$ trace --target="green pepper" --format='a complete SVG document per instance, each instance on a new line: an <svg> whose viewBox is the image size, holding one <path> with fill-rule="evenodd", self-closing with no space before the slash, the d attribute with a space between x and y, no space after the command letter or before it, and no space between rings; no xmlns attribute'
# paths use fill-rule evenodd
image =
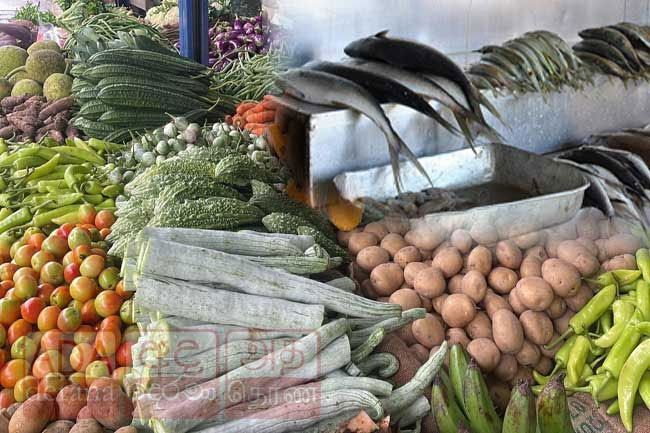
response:
<svg viewBox="0 0 650 433"><path fill-rule="evenodd" d="M619 292L622 293L628 293L635 290L636 286L636 282L632 282L634 283L627 284L619 287Z"/></svg>
<svg viewBox="0 0 650 433"><path fill-rule="evenodd" d="M0 155L8 151L8 145L4 139L0 138Z"/></svg>
<svg viewBox="0 0 650 433"><path fill-rule="evenodd" d="M89 203L94 205L98 205L102 203L104 199L104 196L100 194L85 194L87 195L83 195L83 200Z"/></svg>
<svg viewBox="0 0 650 433"><path fill-rule="evenodd" d="M48 198L56 203L57 207L61 207L74 204L80 201L83 197L83 193L70 193L66 194L48 194Z"/></svg>
<svg viewBox="0 0 650 433"><path fill-rule="evenodd" d="M38 227L42 227L51 223L53 218L57 218L72 212L78 211L80 204L73 204L49 211L38 214L34 217L32 222L34 226Z"/></svg>
<svg viewBox="0 0 650 433"><path fill-rule="evenodd" d="M94 194L92 195L102 194L103 187L102 186L99 182L92 180L87 182L83 185L83 189L86 194Z"/></svg>
<svg viewBox="0 0 650 433"><path fill-rule="evenodd" d="M570 354L572 348L578 336L574 335L568 339L556 353L554 357L555 363L556 364L554 369L550 376L552 376L558 371L566 367Z"/></svg>
<svg viewBox="0 0 650 433"><path fill-rule="evenodd" d="M613 325L613 318L612 313L608 310L599 318L599 322L601 330L603 334L609 331Z"/></svg>
<svg viewBox="0 0 650 433"><path fill-rule="evenodd" d="M94 153L94 150L85 142L79 138L77 137L76 136L73 140L73 143L77 148L87 150L85 151L90 151Z"/></svg>
<svg viewBox="0 0 650 433"><path fill-rule="evenodd" d="M635 398L643 375L650 367L650 340L644 340L632 351L622 367L618 381L618 399L620 407L620 415L622 423L628 432L633 431L633 422L632 418Z"/></svg>
<svg viewBox="0 0 650 433"><path fill-rule="evenodd" d="M5 180L1 177L0 178L0 191L4 191L6 189L7 185Z"/></svg>
<svg viewBox="0 0 650 433"><path fill-rule="evenodd" d="M571 350L567 364L567 382L573 386L577 386L580 380L581 374L586 364L587 358L590 352L591 344L588 338L579 334Z"/></svg>
<svg viewBox="0 0 650 433"><path fill-rule="evenodd" d="M619 286L622 286L633 283L639 279L642 275L641 271L637 270L613 270L611 272L615 280Z"/></svg>
<svg viewBox="0 0 650 433"><path fill-rule="evenodd" d="M643 375L639 384L638 392L646 406L646 407L650 409L650 371L646 371Z"/></svg>
<svg viewBox="0 0 650 433"><path fill-rule="evenodd" d="M104 196L112 198L116 197L122 193L123 189L121 185L109 185L104 188L101 192Z"/></svg>
<svg viewBox="0 0 650 433"><path fill-rule="evenodd" d="M619 400L615 399L608 407L606 411L607 415L612 416L620 413ZM638 393L634 399L634 406L638 406L644 403L640 395L639 396Z"/></svg>
<svg viewBox="0 0 650 433"><path fill-rule="evenodd" d="M614 344L628 325L628 323L634 313L635 309L635 306L626 301L616 300L612 305L614 321L614 326L593 342L597 346L603 348L608 348L614 345Z"/></svg>
<svg viewBox="0 0 650 433"><path fill-rule="evenodd" d="M641 313L643 320L647 321L650 320L650 285L643 279L639 279L636 284L636 307Z"/></svg>
<svg viewBox="0 0 650 433"><path fill-rule="evenodd" d="M60 189L67 189L67 183L63 180L41 180L37 185L37 192L44 193L49 192L49 188Z"/></svg>
<svg viewBox="0 0 650 433"><path fill-rule="evenodd" d="M64 175L64 179L69 189L74 189L78 188L79 177L82 175L89 174L91 170L82 165L69 166Z"/></svg>
<svg viewBox="0 0 650 433"><path fill-rule="evenodd" d="M51 173L52 173L59 163L61 158L59 154L57 154L50 159L50 160L33 170L33 172L27 177L27 181L35 180Z"/></svg>
<svg viewBox="0 0 650 433"><path fill-rule="evenodd" d="M584 387L568 388L569 391L589 393L597 403L615 398L617 395L617 381L607 380L605 373L597 375L593 375L585 379L588 385Z"/></svg>
<svg viewBox="0 0 650 433"><path fill-rule="evenodd" d="M31 148L27 147L29 148L24 148L12 153L5 153L0 159L0 168L4 168L12 166L14 162L21 158L25 157L34 156L38 153L39 149L37 148Z"/></svg>
<svg viewBox="0 0 650 433"><path fill-rule="evenodd" d="M616 286L617 282L615 279L611 271L602 274L595 278L596 279L589 280L587 280L591 282L599 285L602 287L604 287L615 284Z"/></svg>
<svg viewBox="0 0 650 433"><path fill-rule="evenodd" d="M644 321L635 325L636 328L638 332L645 336L650 336L650 321Z"/></svg>
<svg viewBox="0 0 650 433"><path fill-rule="evenodd" d="M52 219L52 222L60 226L61 225L68 223L76 224L80 222L79 216L79 212L74 211L63 215L63 216Z"/></svg>
<svg viewBox="0 0 650 433"><path fill-rule="evenodd" d="M646 248L642 248L636 251L636 257L637 267L641 270L643 279L650 284L650 250Z"/></svg>
<svg viewBox="0 0 650 433"><path fill-rule="evenodd" d="M91 163L95 165L104 165L105 163L104 159L95 152L91 150L86 149L74 148L66 146L58 146L51 148L54 150L65 155L73 156L74 157Z"/></svg>
<svg viewBox="0 0 650 433"><path fill-rule="evenodd" d="M551 379L554 375L554 373L553 372L547 376L544 376L536 370L533 369L533 373L532 371L533 378L537 384L542 385L546 385Z"/></svg>
<svg viewBox="0 0 650 433"><path fill-rule="evenodd" d="M99 204L95 206L96 211L105 210L109 210L114 211L116 207L115 204L114 200L109 198L105 200Z"/></svg>
<svg viewBox="0 0 650 433"><path fill-rule="evenodd" d="M3 208L1 209L0 210L0 221L4 220L7 217L12 214L11 210L10 210L7 208Z"/></svg>
<svg viewBox="0 0 650 433"><path fill-rule="evenodd" d="M0 223L0 233L3 233L13 228L20 226L29 222L32 217L29 209L23 207L2 220Z"/></svg>
<svg viewBox="0 0 650 433"><path fill-rule="evenodd" d="M18 170L35 167L43 164L48 161L39 156L28 156L17 159L12 165L13 170Z"/></svg>

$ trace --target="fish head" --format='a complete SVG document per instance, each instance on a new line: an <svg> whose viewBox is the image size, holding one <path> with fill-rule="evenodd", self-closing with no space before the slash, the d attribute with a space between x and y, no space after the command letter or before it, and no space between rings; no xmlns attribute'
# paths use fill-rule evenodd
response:
<svg viewBox="0 0 650 433"><path fill-rule="evenodd" d="M293 69L279 75L276 79L276 85L288 95L292 96L298 99L305 100L306 96L305 93L302 89L303 75L298 69Z"/></svg>
<svg viewBox="0 0 650 433"><path fill-rule="evenodd" d="M356 58L367 58L369 53L377 39L385 38L389 30L384 30L372 36L362 38L354 41L348 44L344 49L344 51L348 56Z"/></svg>

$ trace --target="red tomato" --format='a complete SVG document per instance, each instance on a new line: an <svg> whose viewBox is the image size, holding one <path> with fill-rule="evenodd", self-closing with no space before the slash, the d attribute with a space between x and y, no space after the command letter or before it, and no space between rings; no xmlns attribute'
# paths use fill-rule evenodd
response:
<svg viewBox="0 0 650 433"><path fill-rule="evenodd" d="M14 396L13 388L6 388L1 390L0 393L0 409L5 409L12 405L12 404L16 403Z"/></svg>
<svg viewBox="0 0 650 433"><path fill-rule="evenodd" d="M114 291L106 290L99 293L95 299L95 308L98 314L103 317L107 317L118 313L123 302L123 299Z"/></svg>
<svg viewBox="0 0 650 433"><path fill-rule="evenodd" d="M100 230L100 234L102 238L102 239L106 239L106 238L111 232L111 230L107 228L105 228Z"/></svg>
<svg viewBox="0 0 650 433"><path fill-rule="evenodd" d="M62 373L58 372L51 372L41 379L38 385L38 394L47 394L53 397L55 397L61 389L67 385L67 379Z"/></svg>
<svg viewBox="0 0 650 433"><path fill-rule="evenodd" d="M73 251L68 251L63 258L61 263L64 267L64 268L68 266L71 263L75 262L74 257Z"/></svg>
<svg viewBox="0 0 650 433"><path fill-rule="evenodd" d="M66 307L70 302L72 298L70 294L68 286L58 286L52 293L50 297L50 305L55 305L62 309Z"/></svg>
<svg viewBox="0 0 650 433"><path fill-rule="evenodd" d="M117 349L120 345L121 339L121 333L119 330L109 329L101 329L96 333L95 344L95 348L98 354L103 357L110 357L116 353Z"/></svg>
<svg viewBox="0 0 650 433"><path fill-rule="evenodd" d="M70 293L73 298L82 302L85 302L95 297L98 287L96 282L94 279L84 276L80 276L75 278L70 285Z"/></svg>
<svg viewBox="0 0 650 433"><path fill-rule="evenodd" d="M80 271L82 276L90 278L97 278L104 269L105 265L105 259L101 256L93 254L84 259L80 266Z"/></svg>
<svg viewBox="0 0 650 433"><path fill-rule="evenodd" d="M0 265L0 280L5 281L12 281L15 273L19 268L16 264L12 263L4 263Z"/></svg>
<svg viewBox="0 0 650 433"><path fill-rule="evenodd" d="M70 365L75 371L84 372L88 366L90 364L97 359L97 355L96 351L93 346L87 343L80 343L73 348L70 357Z"/></svg>
<svg viewBox="0 0 650 433"><path fill-rule="evenodd" d="M28 375L30 367L29 362L22 359L14 359L5 364L0 371L0 384L5 388L13 388L18 380Z"/></svg>
<svg viewBox="0 0 650 433"><path fill-rule="evenodd" d="M61 309L56 306L49 306L44 308L39 315L37 322L38 329L43 332L53 329L57 327L57 323L58 317L61 313Z"/></svg>
<svg viewBox="0 0 650 433"><path fill-rule="evenodd" d="M43 233L36 233L31 235L27 241L27 244L33 246L36 250L40 250L42 246L43 241L47 238L46 237Z"/></svg>
<svg viewBox="0 0 650 433"><path fill-rule="evenodd" d="M78 213L79 219L82 224L94 224L97 213L93 205L87 204L83 204L79 209Z"/></svg>
<svg viewBox="0 0 650 433"><path fill-rule="evenodd" d="M63 332L58 329L52 329L43 333L41 338L40 345L42 351L55 350L59 351L62 349L65 336Z"/></svg>
<svg viewBox="0 0 650 433"><path fill-rule="evenodd" d="M49 237L44 240L42 246L42 250L50 252L56 259L62 259L69 250L66 237L59 236L55 234L51 234Z"/></svg>
<svg viewBox="0 0 650 433"><path fill-rule="evenodd" d="M95 219L95 224L96 228L100 230L104 228L109 228L112 226L116 219L112 212L107 210L103 210L98 212Z"/></svg>
<svg viewBox="0 0 650 433"><path fill-rule="evenodd" d="M9 327L7 333L7 340L10 345L14 343L20 337L29 335L32 330L32 325L24 319L19 319L12 323Z"/></svg>
<svg viewBox="0 0 650 433"><path fill-rule="evenodd" d="M57 230L57 234L67 240L68 236L72 230L75 226L71 223L65 223Z"/></svg>
<svg viewBox="0 0 650 433"><path fill-rule="evenodd" d="M109 373L112 373L118 366L114 356L111 356L107 357L103 357L99 359L100 361L106 365L109 371Z"/></svg>
<svg viewBox="0 0 650 433"><path fill-rule="evenodd" d="M5 298L0 299L0 323L6 327L12 325L15 321L19 319L20 315L20 302L17 300L5 297Z"/></svg>
<svg viewBox="0 0 650 433"><path fill-rule="evenodd" d="M37 280L39 279L39 273L30 267L24 267L19 269L15 272L13 276L13 280L14 284L16 283L18 279L24 276L29 276Z"/></svg>
<svg viewBox="0 0 650 433"><path fill-rule="evenodd" d="M53 292L54 292L55 288L52 284L47 283L43 283L38 286L36 296L42 299L45 304L48 305L50 304L50 297Z"/></svg>
<svg viewBox="0 0 650 433"><path fill-rule="evenodd" d="M44 265L41 270L40 274L40 278L43 282L52 284L56 286L64 282L64 269L63 265L57 262L49 262Z"/></svg>
<svg viewBox="0 0 650 433"><path fill-rule="evenodd" d="M90 326L85 324L80 326L74 334L73 339L75 344L79 344L84 343L93 344L95 339L96 331Z"/></svg>
<svg viewBox="0 0 650 433"><path fill-rule="evenodd" d="M120 280L117 284L115 288L116 293L123 299L126 300L130 299L134 294L136 292L130 291L125 291L124 289L124 285L123 280Z"/></svg>
<svg viewBox="0 0 650 433"><path fill-rule="evenodd" d="M35 296L37 291L38 285L38 280L28 275L23 275L16 280L15 283L14 291L19 298L24 301L25 300Z"/></svg>
<svg viewBox="0 0 650 433"><path fill-rule="evenodd" d="M131 352L131 348L134 344L131 342L125 342L120 345L116 353L115 357L118 365L124 367L129 367L133 365L132 357Z"/></svg>
<svg viewBox="0 0 650 433"><path fill-rule="evenodd" d="M45 251L38 251L32 256L31 261L31 266L36 272L40 272L44 265L49 262L53 262L55 260L54 256L50 253Z"/></svg>
<svg viewBox="0 0 650 433"><path fill-rule="evenodd" d="M64 278L66 282L66 283L70 284L73 280L81 275L79 269L79 265L76 263L70 263L65 267L64 272Z"/></svg>
<svg viewBox="0 0 650 433"><path fill-rule="evenodd" d="M81 264L85 258L86 258L93 254L89 245L79 245L73 250L73 254L74 262L78 264L78 265L82 265Z"/></svg>
<svg viewBox="0 0 650 433"><path fill-rule="evenodd" d="M30 238L33 234L42 233L41 229L36 227L31 227L27 229L26 229L22 237L22 241L26 244L28 243Z"/></svg>
<svg viewBox="0 0 650 433"><path fill-rule="evenodd" d="M64 332L75 332L81 325L81 312L75 308L69 307L62 310L57 320L57 327Z"/></svg>
<svg viewBox="0 0 650 433"><path fill-rule="evenodd" d="M4 297L7 291L12 288L14 287L14 285L13 281L7 280L8 281L4 281L0 282L0 298Z"/></svg>
<svg viewBox="0 0 650 433"><path fill-rule="evenodd" d="M32 369L32 373L36 378L41 379L45 377L48 373L61 371L63 365L62 356L59 351L51 350L40 354L34 362Z"/></svg>
<svg viewBox="0 0 650 433"><path fill-rule="evenodd" d="M31 261L32 257L37 251L37 249L30 245L24 245L17 249L14 259L15 263L20 267L27 267L31 266Z"/></svg>
<svg viewBox="0 0 650 433"><path fill-rule="evenodd" d="M39 316L42 310L46 307L45 302L41 298L37 297L33 297L25 301L21 306L21 315L23 319L32 324L36 324Z"/></svg>
<svg viewBox="0 0 650 433"><path fill-rule="evenodd" d="M111 315L102 320L98 329L107 330L111 329L116 331L120 331L123 323L122 324L121 318L117 315Z"/></svg>

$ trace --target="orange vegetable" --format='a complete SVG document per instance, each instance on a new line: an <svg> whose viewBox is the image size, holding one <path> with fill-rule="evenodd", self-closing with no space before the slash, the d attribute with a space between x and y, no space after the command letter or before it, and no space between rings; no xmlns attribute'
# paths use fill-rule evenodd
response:
<svg viewBox="0 0 650 433"><path fill-rule="evenodd" d="M255 107L257 104L253 102L242 102L236 109L236 114L241 115L250 109Z"/></svg>
<svg viewBox="0 0 650 433"><path fill-rule="evenodd" d="M264 111L265 111L265 109L262 103L260 103L250 110L253 113L260 113Z"/></svg>
<svg viewBox="0 0 650 433"><path fill-rule="evenodd" d="M346 231L352 230L360 224L363 214L363 206L348 201L340 197L336 202L327 205L326 210L330 220L339 230Z"/></svg>
<svg viewBox="0 0 650 433"><path fill-rule="evenodd" d="M247 115L245 119L247 123L266 123L274 121L275 117L275 111L269 110L261 112Z"/></svg>
<svg viewBox="0 0 650 433"><path fill-rule="evenodd" d="M259 136L262 136L264 134L265 128L263 127L259 127L261 128L258 128L251 130L251 132Z"/></svg>
<svg viewBox="0 0 650 433"><path fill-rule="evenodd" d="M252 130L260 128L264 128L266 126L265 124L257 123L246 123L248 124L244 125L244 129L253 131Z"/></svg>
<svg viewBox="0 0 650 433"><path fill-rule="evenodd" d="M278 103L272 100L265 100L261 105L267 110L276 110L278 107Z"/></svg>

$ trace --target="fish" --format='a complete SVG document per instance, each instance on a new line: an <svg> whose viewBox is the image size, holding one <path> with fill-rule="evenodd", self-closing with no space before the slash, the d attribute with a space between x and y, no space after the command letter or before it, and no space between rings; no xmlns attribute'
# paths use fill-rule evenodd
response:
<svg viewBox="0 0 650 433"><path fill-rule="evenodd" d="M602 211L606 216L611 217L615 216L615 211L607 193L605 182L597 172L587 165L574 162L574 161L558 156L553 159L557 161L571 166L581 171L590 182L590 186L585 192L585 198L589 197L595 206ZM614 178L618 184L619 182Z"/></svg>
<svg viewBox="0 0 650 433"><path fill-rule="evenodd" d="M608 26L622 33L632 44L634 48L643 50L650 51L650 39L649 35L645 33L644 29L632 23L626 22L621 22L614 25Z"/></svg>
<svg viewBox="0 0 650 433"><path fill-rule="evenodd" d="M621 51L633 67L638 71L643 70L634 48L630 41L626 38L624 34L615 29L606 27L602 27L600 28L592 28L583 30L579 32L579 36L584 39L600 39L614 46Z"/></svg>
<svg viewBox="0 0 650 433"><path fill-rule="evenodd" d="M602 146L590 146L593 148L601 152L608 154L618 160L622 163L627 165L632 173L639 181L645 189L650 189L650 170L641 157L632 152L616 149L612 149Z"/></svg>
<svg viewBox="0 0 650 433"><path fill-rule="evenodd" d="M412 90L393 79L360 69L347 66L343 64L325 61L312 61L302 67L304 68L329 73L352 81L368 90L380 103L387 102L391 102L406 106L420 112L433 119L453 134L460 135L460 131L446 120L424 99Z"/></svg>
<svg viewBox="0 0 650 433"><path fill-rule="evenodd" d="M519 87L515 81L507 75L505 71L494 65L487 63L482 62L473 64L468 70L468 73L482 76L489 79L494 79L500 87L505 87L514 90L518 90Z"/></svg>
<svg viewBox="0 0 650 433"><path fill-rule="evenodd" d="M350 57L381 61L403 68L440 76L453 81L459 85L468 100L471 109L483 123L484 119L481 109L481 101L477 90L471 83L461 68L446 55L432 47L412 41L387 37L387 30L368 37L359 39L352 42L344 48L344 52Z"/></svg>
<svg viewBox="0 0 650 433"><path fill-rule="evenodd" d="M542 87L548 87L550 76L545 72L544 68L540 62L538 56L526 45L518 41L511 40L505 43L503 47L509 48L517 52L521 55L526 58L536 76L537 79Z"/></svg>
<svg viewBox="0 0 650 433"><path fill-rule="evenodd" d="M588 52L581 51L577 51L576 54L582 61L595 67L602 71L603 73L617 76L623 79L631 78L631 75L615 63L598 55Z"/></svg>
<svg viewBox="0 0 650 433"><path fill-rule="evenodd" d="M573 46L574 51L588 52L610 60L614 62L622 68L626 69L631 72L634 72L634 70L627 60L623 53L614 46L600 39L585 39Z"/></svg>
<svg viewBox="0 0 650 433"><path fill-rule="evenodd" d="M530 81L536 91L541 92L541 88L533 69L527 58L517 51L507 47L492 45L487 45L476 51L484 55L491 54L499 55L518 67L522 74L521 76Z"/></svg>
<svg viewBox="0 0 650 433"><path fill-rule="evenodd" d="M385 113L377 101L370 92L352 81L328 73L297 68L280 74L276 80L276 85L288 95L310 103L337 107L350 108L369 118L383 133L387 140L394 180L397 188L401 193L402 187L399 165L399 153L403 154L432 185L431 179L416 157L395 131Z"/></svg>

